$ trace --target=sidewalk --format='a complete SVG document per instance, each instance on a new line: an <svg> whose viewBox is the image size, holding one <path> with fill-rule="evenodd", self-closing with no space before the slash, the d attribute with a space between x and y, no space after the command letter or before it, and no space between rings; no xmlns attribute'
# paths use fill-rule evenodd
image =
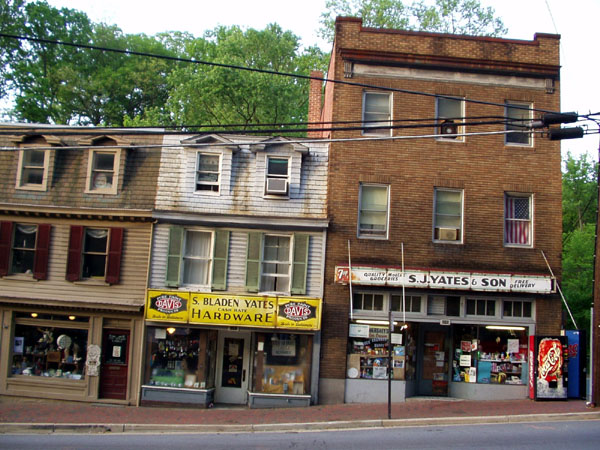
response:
<svg viewBox="0 0 600 450"><path fill-rule="evenodd" d="M600 420L600 408L587 408L584 400L554 401L511 400L501 401L471 401L452 399L413 398L404 403L392 404L391 420L388 419L388 404L352 404L318 405L305 408L271 409L248 409L244 407L216 407L208 409L118 406L104 404L16 398L0 396L0 433L63 432L208 432L299 431L372 427L387 427L473 423L550 422L561 420Z"/></svg>

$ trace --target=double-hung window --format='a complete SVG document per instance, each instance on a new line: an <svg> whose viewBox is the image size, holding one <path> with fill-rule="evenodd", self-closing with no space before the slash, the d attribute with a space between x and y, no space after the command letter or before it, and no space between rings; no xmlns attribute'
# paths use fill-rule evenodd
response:
<svg viewBox="0 0 600 450"><path fill-rule="evenodd" d="M28 224L8 222L0 222L0 276L23 274L31 275L36 279L47 279L48 254L50 239L50 225L44 224Z"/></svg>
<svg viewBox="0 0 600 450"><path fill-rule="evenodd" d="M111 228L71 226L69 241L66 280L71 281L101 279L110 284L117 284L120 279L121 259L124 233L124 228Z"/></svg>
<svg viewBox="0 0 600 450"><path fill-rule="evenodd" d="M532 145L532 135L527 129L530 125L532 118L532 109L533 107L531 103L508 102L508 100L505 105L506 129L508 132L505 136L505 142L507 145L530 146Z"/></svg>
<svg viewBox="0 0 600 450"><path fill-rule="evenodd" d="M359 206L358 229L358 237L381 238L388 238L389 204L389 186L385 185L361 184L360 187Z"/></svg>
<svg viewBox="0 0 600 450"><path fill-rule="evenodd" d="M434 197L434 228L433 239L437 242L446 242L461 243L463 238L463 190L457 190L436 188Z"/></svg>
<svg viewBox="0 0 600 450"><path fill-rule="evenodd" d="M189 286L197 286L205 289L226 290L227 267L229 248L229 230L188 229L180 226L170 226L169 231L169 237L166 274L165 284L170 287Z"/></svg>
<svg viewBox="0 0 600 450"><path fill-rule="evenodd" d="M197 156L196 183L196 191L213 192L218 193L220 185L220 155L214 154L198 153Z"/></svg>
<svg viewBox="0 0 600 450"><path fill-rule="evenodd" d="M532 195L517 195L505 194L505 202L504 215L505 219L504 228L504 243L508 246L518 246L531 247L532 243Z"/></svg>
<svg viewBox="0 0 600 450"><path fill-rule="evenodd" d="M438 139L457 141L463 141L464 137L458 135L464 133L463 118L465 116L464 109L465 104L464 99L444 97L436 97L436 121L437 123L436 132L439 136Z"/></svg>
<svg viewBox="0 0 600 450"><path fill-rule="evenodd" d="M48 177L48 170L49 150L30 148L20 150L19 159L19 165L17 173L17 189L46 190Z"/></svg>
<svg viewBox="0 0 600 450"><path fill-rule="evenodd" d="M391 130L391 101L392 97L390 93L374 92L363 92L363 134L391 135Z"/></svg>
<svg viewBox="0 0 600 450"><path fill-rule="evenodd" d="M308 265L308 257L310 237L304 234L255 233L248 233L246 269L246 289L250 292L263 292L283 294L305 294Z"/></svg>
<svg viewBox="0 0 600 450"><path fill-rule="evenodd" d="M117 190L120 160L120 150L102 149L92 149L89 154L86 193L103 194L116 194Z"/></svg>
<svg viewBox="0 0 600 450"><path fill-rule="evenodd" d="M267 156L266 161L266 168L265 191L265 195L272 195L287 196L289 192L289 159L282 157L275 157Z"/></svg>

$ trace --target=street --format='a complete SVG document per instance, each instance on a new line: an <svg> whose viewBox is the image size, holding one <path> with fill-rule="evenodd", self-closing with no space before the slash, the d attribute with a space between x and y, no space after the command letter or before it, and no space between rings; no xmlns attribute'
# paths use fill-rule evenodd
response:
<svg viewBox="0 0 600 450"><path fill-rule="evenodd" d="M346 450L375 448L380 449L507 449L562 449L566 448L597 449L600 438L599 420L581 421L560 421L545 423L524 423L481 425L437 426L376 429L361 429L319 432L275 433L137 434L52 434L0 435L0 449L37 449L42 448L46 450L79 448L94 449L121 449L142 448L146 450L171 448L184 449L219 449L228 450L233 448L256 449L342 449Z"/></svg>

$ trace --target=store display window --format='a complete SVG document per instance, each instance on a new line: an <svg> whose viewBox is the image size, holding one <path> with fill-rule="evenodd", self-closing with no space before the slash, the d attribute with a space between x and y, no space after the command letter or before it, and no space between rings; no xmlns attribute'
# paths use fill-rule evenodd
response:
<svg viewBox="0 0 600 450"><path fill-rule="evenodd" d="M454 329L454 344L453 381L490 384L513 384L518 385L527 384L528 369L527 352L528 333L525 327L516 326L476 325L456 325Z"/></svg>
<svg viewBox="0 0 600 450"><path fill-rule="evenodd" d="M359 324L350 324L348 348L347 373L347 378L376 379L388 379L388 361L389 357L388 348L388 326ZM416 342L413 335L414 329L409 326L405 331L395 331L392 335L392 378L399 380L414 379L416 356Z"/></svg>
<svg viewBox="0 0 600 450"><path fill-rule="evenodd" d="M39 314L33 313L22 314L18 312L15 322L13 345L11 376L29 376L59 378L74 380L81 380L85 378L85 366L88 337L88 328L74 328L84 320L76 321L77 316L64 316L42 317L36 320ZM89 320L85 318L85 323Z"/></svg>
<svg viewBox="0 0 600 450"><path fill-rule="evenodd" d="M145 378L145 385L180 388L201 389L214 388L214 376L215 372L217 332L213 330L204 330L179 327L147 327L147 352Z"/></svg>
<svg viewBox="0 0 600 450"><path fill-rule="evenodd" d="M306 395L310 393L310 381L312 346L312 335L279 333L257 333L254 351L253 392L260 393Z"/></svg>

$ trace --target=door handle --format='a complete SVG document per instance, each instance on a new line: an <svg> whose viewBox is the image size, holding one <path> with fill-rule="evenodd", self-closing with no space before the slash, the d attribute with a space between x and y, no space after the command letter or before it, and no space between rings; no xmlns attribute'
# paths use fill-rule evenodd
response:
<svg viewBox="0 0 600 450"><path fill-rule="evenodd" d="M242 382L245 382L246 375L246 371L247 370L243 369L242 374Z"/></svg>

